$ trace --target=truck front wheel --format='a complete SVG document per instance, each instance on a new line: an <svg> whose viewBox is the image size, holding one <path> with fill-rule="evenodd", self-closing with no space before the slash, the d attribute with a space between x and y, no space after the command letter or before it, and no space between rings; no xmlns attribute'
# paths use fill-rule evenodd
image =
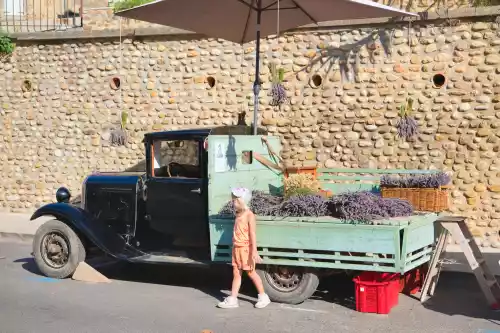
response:
<svg viewBox="0 0 500 333"><path fill-rule="evenodd" d="M41 225L35 234L33 241L33 255L38 268L45 276L60 279L66 278L72 275L80 262L84 261L86 256L86 251L78 235L64 222L57 220L52 220Z"/></svg>
<svg viewBox="0 0 500 333"><path fill-rule="evenodd" d="M272 266L268 266L264 269L257 269L257 273L262 279L265 291L272 301L287 304L300 304L312 296L317 289L319 282L319 278L317 274L304 268L298 267Z"/></svg>

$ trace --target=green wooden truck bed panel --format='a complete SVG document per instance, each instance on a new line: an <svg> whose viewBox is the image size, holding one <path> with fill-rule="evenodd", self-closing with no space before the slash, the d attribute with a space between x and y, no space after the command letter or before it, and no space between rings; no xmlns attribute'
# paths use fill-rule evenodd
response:
<svg viewBox="0 0 500 333"><path fill-rule="evenodd" d="M429 222L433 222L437 217L430 221L426 220L409 225L407 229L407 233L408 233L406 246L406 252L410 253L430 244L434 241L434 223L427 223Z"/></svg>
<svg viewBox="0 0 500 333"><path fill-rule="evenodd" d="M323 222L298 222L292 218L278 220L258 217L257 228L258 249L266 264L316 267L321 268L364 270L404 273L430 260L434 238L434 222L437 218L437 214L428 214L415 217L410 217L407 224L401 223L374 225L369 225L342 223L337 221L333 223ZM231 262L231 245L234 220L214 217L210 219L211 250L212 260L220 262Z"/></svg>
<svg viewBox="0 0 500 333"><path fill-rule="evenodd" d="M378 249L379 253L395 254L394 238L399 235L399 227L380 228L366 225L332 225L324 223L314 225L297 222L259 221L257 228L257 238L259 247L269 247L285 249L294 249L324 251L370 252L374 249ZM233 220L214 220L210 223L215 225L214 236L214 243L221 245L231 245ZM222 230L222 233L218 233L217 229Z"/></svg>

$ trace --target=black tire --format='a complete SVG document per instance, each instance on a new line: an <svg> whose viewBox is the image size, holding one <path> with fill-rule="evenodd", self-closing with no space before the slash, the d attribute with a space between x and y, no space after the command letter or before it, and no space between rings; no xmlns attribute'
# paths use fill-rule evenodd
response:
<svg viewBox="0 0 500 333"><path fill-rule="evenodd" d="M310 298L315 292L319 284L319 276L313 271L299 267L284 267L268 266L261 269L259 268L256 270L258 275L261 277L265 291L273 302L289 304L299 304ZM296 276L300 276L299 281L292 287L287 288L278 286L275 278L273 278L277 271L284 268L289 272L293 272Z"/></svg>
<svg viewBox="0 0 500 333"><path fill-rule="evenodd" d="M39 227L35 234L33 241L33 255L38 268L45 276L53 278L62 279L66 278L72 275L75 271L80 262L84 261L86 257L86 252L82 242L78 235L64 222L55 219L48 221ZM50 239L56 239L57 243L63 246L56 245L56 247L61 249L60 253L67 252L56 266L49 256L53 253L49 253L49 247L45 241Z"/></svg>

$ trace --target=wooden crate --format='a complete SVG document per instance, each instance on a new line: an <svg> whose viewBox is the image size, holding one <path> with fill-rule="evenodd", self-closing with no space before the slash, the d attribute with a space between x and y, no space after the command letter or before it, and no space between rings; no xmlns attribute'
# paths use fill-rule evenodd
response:
<svg viewBox="0 0 500 333"><path fill-rule="evenodd" d="M311 174L315 180L317 176L317 168L315 167L291 167L286 169L284 176L287 177L291 174Z"/></svg>

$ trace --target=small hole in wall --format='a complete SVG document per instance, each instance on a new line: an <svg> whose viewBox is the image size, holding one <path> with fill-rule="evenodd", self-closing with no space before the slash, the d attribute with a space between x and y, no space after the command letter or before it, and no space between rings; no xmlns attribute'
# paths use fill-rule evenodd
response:
<svg viewBox="0 0 500 333"><path fill-rule="evenodd" d="M311 87L316 88L320 87L322 85L323 79L320 75L316 74L312 76L310 83Z"/></svg>
<svg viewBox="0 0 500 333"><path fill-rule="evenodd" d="M120 78L116 77L113 77L110 82L110 85L113 90L117 90L120 89L121 85L121 81Z"/></svg>
<svg viewBox="0 0 500 333"><path fill-rule="evenodd" d="M211 76L208 76L206 80L209 88L211 89L212 88L215 86L216 82L215 78Z"/></svg>
<svg viewBox="0 0 500 333"><path fill-rule="evenodd" d="M32 91L32 84L30 80L27 79L23 81L22 86L22 88L21 86L23 92L28 92Z"/></svg>
<svg viewBox="0 0 500 333"><path fill-rule="evenodd" d="M434 87L439 88L440 88L445 85L446 80L445 76L442 74L435 74L432 79L432 80Z"/></svg>

